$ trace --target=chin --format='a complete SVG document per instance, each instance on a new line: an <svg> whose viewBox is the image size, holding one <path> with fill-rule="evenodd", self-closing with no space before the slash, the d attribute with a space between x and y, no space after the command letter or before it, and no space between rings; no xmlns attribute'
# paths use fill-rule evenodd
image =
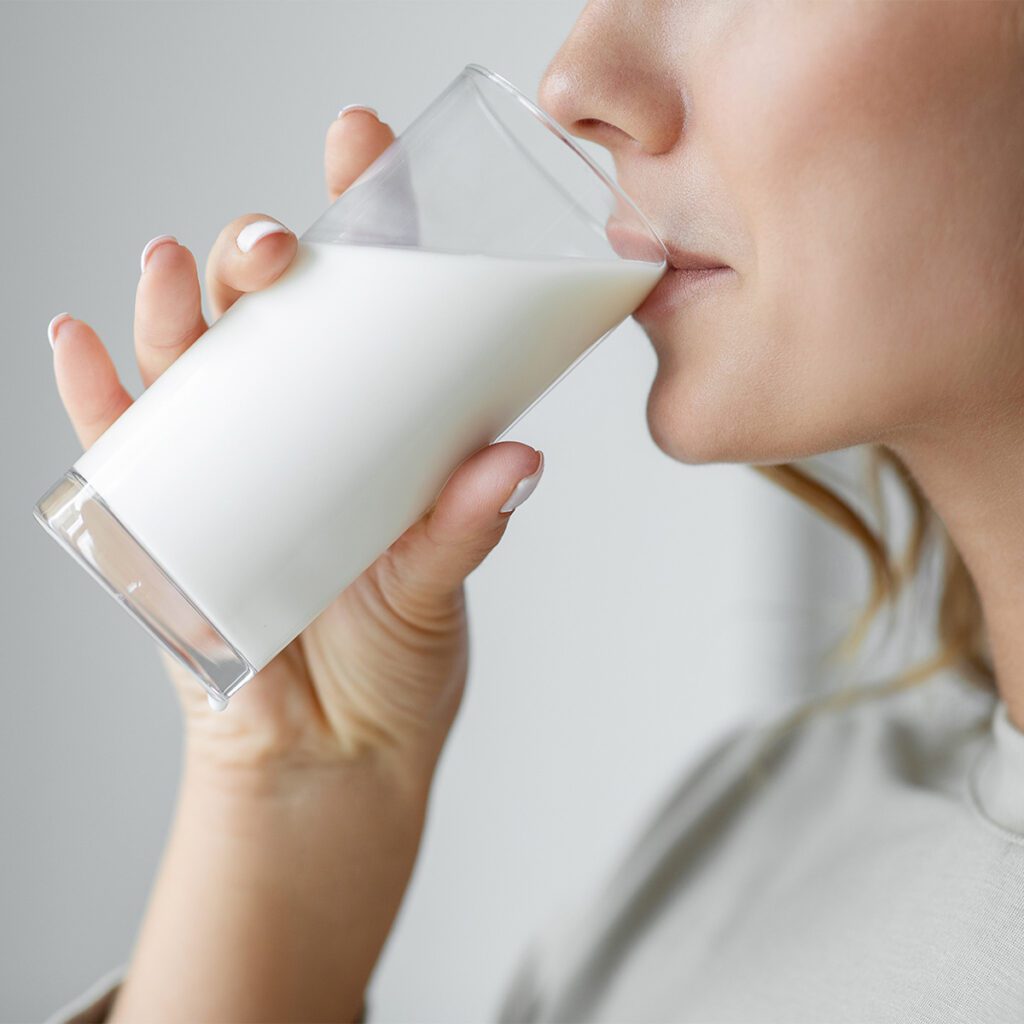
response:
<svg viewBox="0 0 1024 1024"><path fill-rule="evenodd" d="M660 364L647 399L646 416L650 436L659 449L674 460L689 465L722 464L763 464L787 461L817 452L818 446L804 444L809 438L802 436L799 421L789 416L773 424L774 409L757 406L757 389L742 389L734 379L719 380L701 379L696 366L672 372Z"/></svg>
<svg viewBox="0 0 1024 1024"><path fill-rule="evenodd" d="M657 359L656 372L646 401L646 417L649 434L658 448L674 460L689 465L750 462L764 456L765 431L759 427L765 420L752 405L765 400L752 381L763 368L752 364L749 354L754 345L745 343L747 335L719 316L692 318L684 325L673 321L646 332Z"/></svg>
<svg viewBox="0 0 1024 1024"><path fill-rule="evenodd" d="M721 464L770 465L793 462L865 443L877 442L880 438L867 430L868 424L843 417L837 403L833 403L825 414L815 417L814 403L765 403L757 388L744 389L728 379L702 382L694 367L670 374L661 365L647 398L646 416L649 433L656 446L673 460L690 465ZM802 414L793 414L793 408L802 408Z"/></svg>
<svg viewBox="0 0 1024 1024"><path fill-rule="evenodd" d="M744 460L737 456L728 442L729 431L724 428L722 411L709 408L709 402L700 400L694 389L677 386L677 374L667 374L660 368L652 385L647 401L646 414L648 429L652 439L659 449L676 461L692 465Z"/></svg>

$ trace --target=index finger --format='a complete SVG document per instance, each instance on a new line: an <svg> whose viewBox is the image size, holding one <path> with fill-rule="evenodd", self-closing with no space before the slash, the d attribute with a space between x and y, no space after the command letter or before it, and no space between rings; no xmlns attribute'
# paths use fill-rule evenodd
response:
<svg viewBox="0 0 1024 1024"><path fill-rule="evenodd" d="M117 370L105 346L89 325L65 313L54 318L47 330L53 350L54 370L57 389L72 426L84 449L88 449L96 440L132 403L132 398L120 381Z"/></svg>
<svg viewBox="0 0 1024 1024"><path fill-rule="evenodd" d="M327 130L325 142L325 176L328 194L333 203L359 176L394 140L395 136L390 126L380 121L375 111L365 107L352 107L343 109Z"/></svg>

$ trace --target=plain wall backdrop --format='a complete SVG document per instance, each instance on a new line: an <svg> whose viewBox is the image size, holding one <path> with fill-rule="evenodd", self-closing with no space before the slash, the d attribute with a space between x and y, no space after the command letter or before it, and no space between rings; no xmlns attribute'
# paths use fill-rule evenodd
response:
<svg viewBox="0 0 1024 1024"><path fill-rule="evenodd" d="M322 175L322 137L340 106L373 105L398 133L470 61L492 67L533 95L542 72L584 5L579 1L373 2L314 3L8 3L0 7L0 105L2 125L4 367L0 379L4 455L0 507L4 713L0 719L0 1017L9 1021L42 1018L128 957L171 814L179 762L180 720L149 637L32 521L31 506L80 453L54 388L45 328L64 309L90 322L106 341L129 389L139 393L130 332L140 249L151 236L173 232L202 261L224 222L247 211L264 211L302 232L326 204ZM373 1021L470 1021L488 1020L529 936L598 883L664 788L734 719L777 706L819 685L818 654L839 636L864 597L867 572L855 550L810 512L745 466L680 466L658 451L648 434L643 410L656 359L644 335L630 319L519 424L512 436L546 451L547 472L535 495L515 515L504 541L469 581L472 655L468 694L439 768L420 863L369 993Z"/></svg>

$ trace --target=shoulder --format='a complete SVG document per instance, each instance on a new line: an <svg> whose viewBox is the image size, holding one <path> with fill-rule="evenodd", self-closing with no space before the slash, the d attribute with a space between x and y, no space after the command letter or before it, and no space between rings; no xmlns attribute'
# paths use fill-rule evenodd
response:
<svg viewBox="0 0 1024 1024"><path fill-rule="evenodd" d="M750 723L747 749L750 769L758 779L780 774L788 770L806 771L812 764L831 771L847 770L851 762L862 761L875 767L874 777L962 795L965 777L991 733L993 717L998 701L995 694L970 683L963 675L947 669L925 679L908 684L866 683L820 694Z"/></svg>
<svg viewBox="0 0 1024 1024"><path fill-rule="evenodd" d="M813 821L815 808L844 809L848 818L877 809L897 817L896 804L924 803L940 818L949 811L968 818L967 779L990 733L996 698L953 672L944 672L906 687L866 684L793 700L768 713L752 714L736 721L709 741L687 770L671 781L653 803L640 830L628 839L601 895L613 902L630 899L639 884L668 859L677 864L682 845L689 850L719 842L742 828L764 840L785 836L795 823Z"/></svg>
<svg viewBox="0 0 1024 1024"><path fill-rule="evenodd" d="M671 915L686 918L686 931L720 932L732 926L758 931L752 908L761 907L761 921L791 920L796 946L817 935L824 919L843 934L792 954L819 957L824 977L832 969L837 986L857 963L878 977L889 967L928 980L927 990L969 1006L1018 1006L1023 995L1015 976L998 985L1000 962L1024 952L1024 846L1013 846L981 826L967 799L967 778L989 745L996 697L951 672L905 688L864 687L795 701L766 715L753 715L721 732L666 790L606 881L578 911L551 922L522 962L503 1021L540 1019L553 994L594 980L660 927L671 929ZM906 1004L920 996L922 1012L930 998L916 983L904 992ZM973 949L986 961L967 971L956 964ZM890 963L894 947L902 950L903 966ZM806 928L797 928L794 914L807 912ZM781 945L772 952L784 960L790 954ZM826 956L833 948L841 954L835 964Z"/></svg>

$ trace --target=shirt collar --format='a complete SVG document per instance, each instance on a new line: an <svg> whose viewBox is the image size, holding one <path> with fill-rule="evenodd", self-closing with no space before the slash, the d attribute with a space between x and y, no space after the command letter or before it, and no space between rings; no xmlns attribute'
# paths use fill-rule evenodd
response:
<svg viewBox="0 0 1024 1024"><path fill-rule="evenodd" d="M972 773L973 793L979 808L988 820L1024 840L1024 732L1011 721L1005 701L1001 699L994 705L989 742L983 747Z"/></svg>

